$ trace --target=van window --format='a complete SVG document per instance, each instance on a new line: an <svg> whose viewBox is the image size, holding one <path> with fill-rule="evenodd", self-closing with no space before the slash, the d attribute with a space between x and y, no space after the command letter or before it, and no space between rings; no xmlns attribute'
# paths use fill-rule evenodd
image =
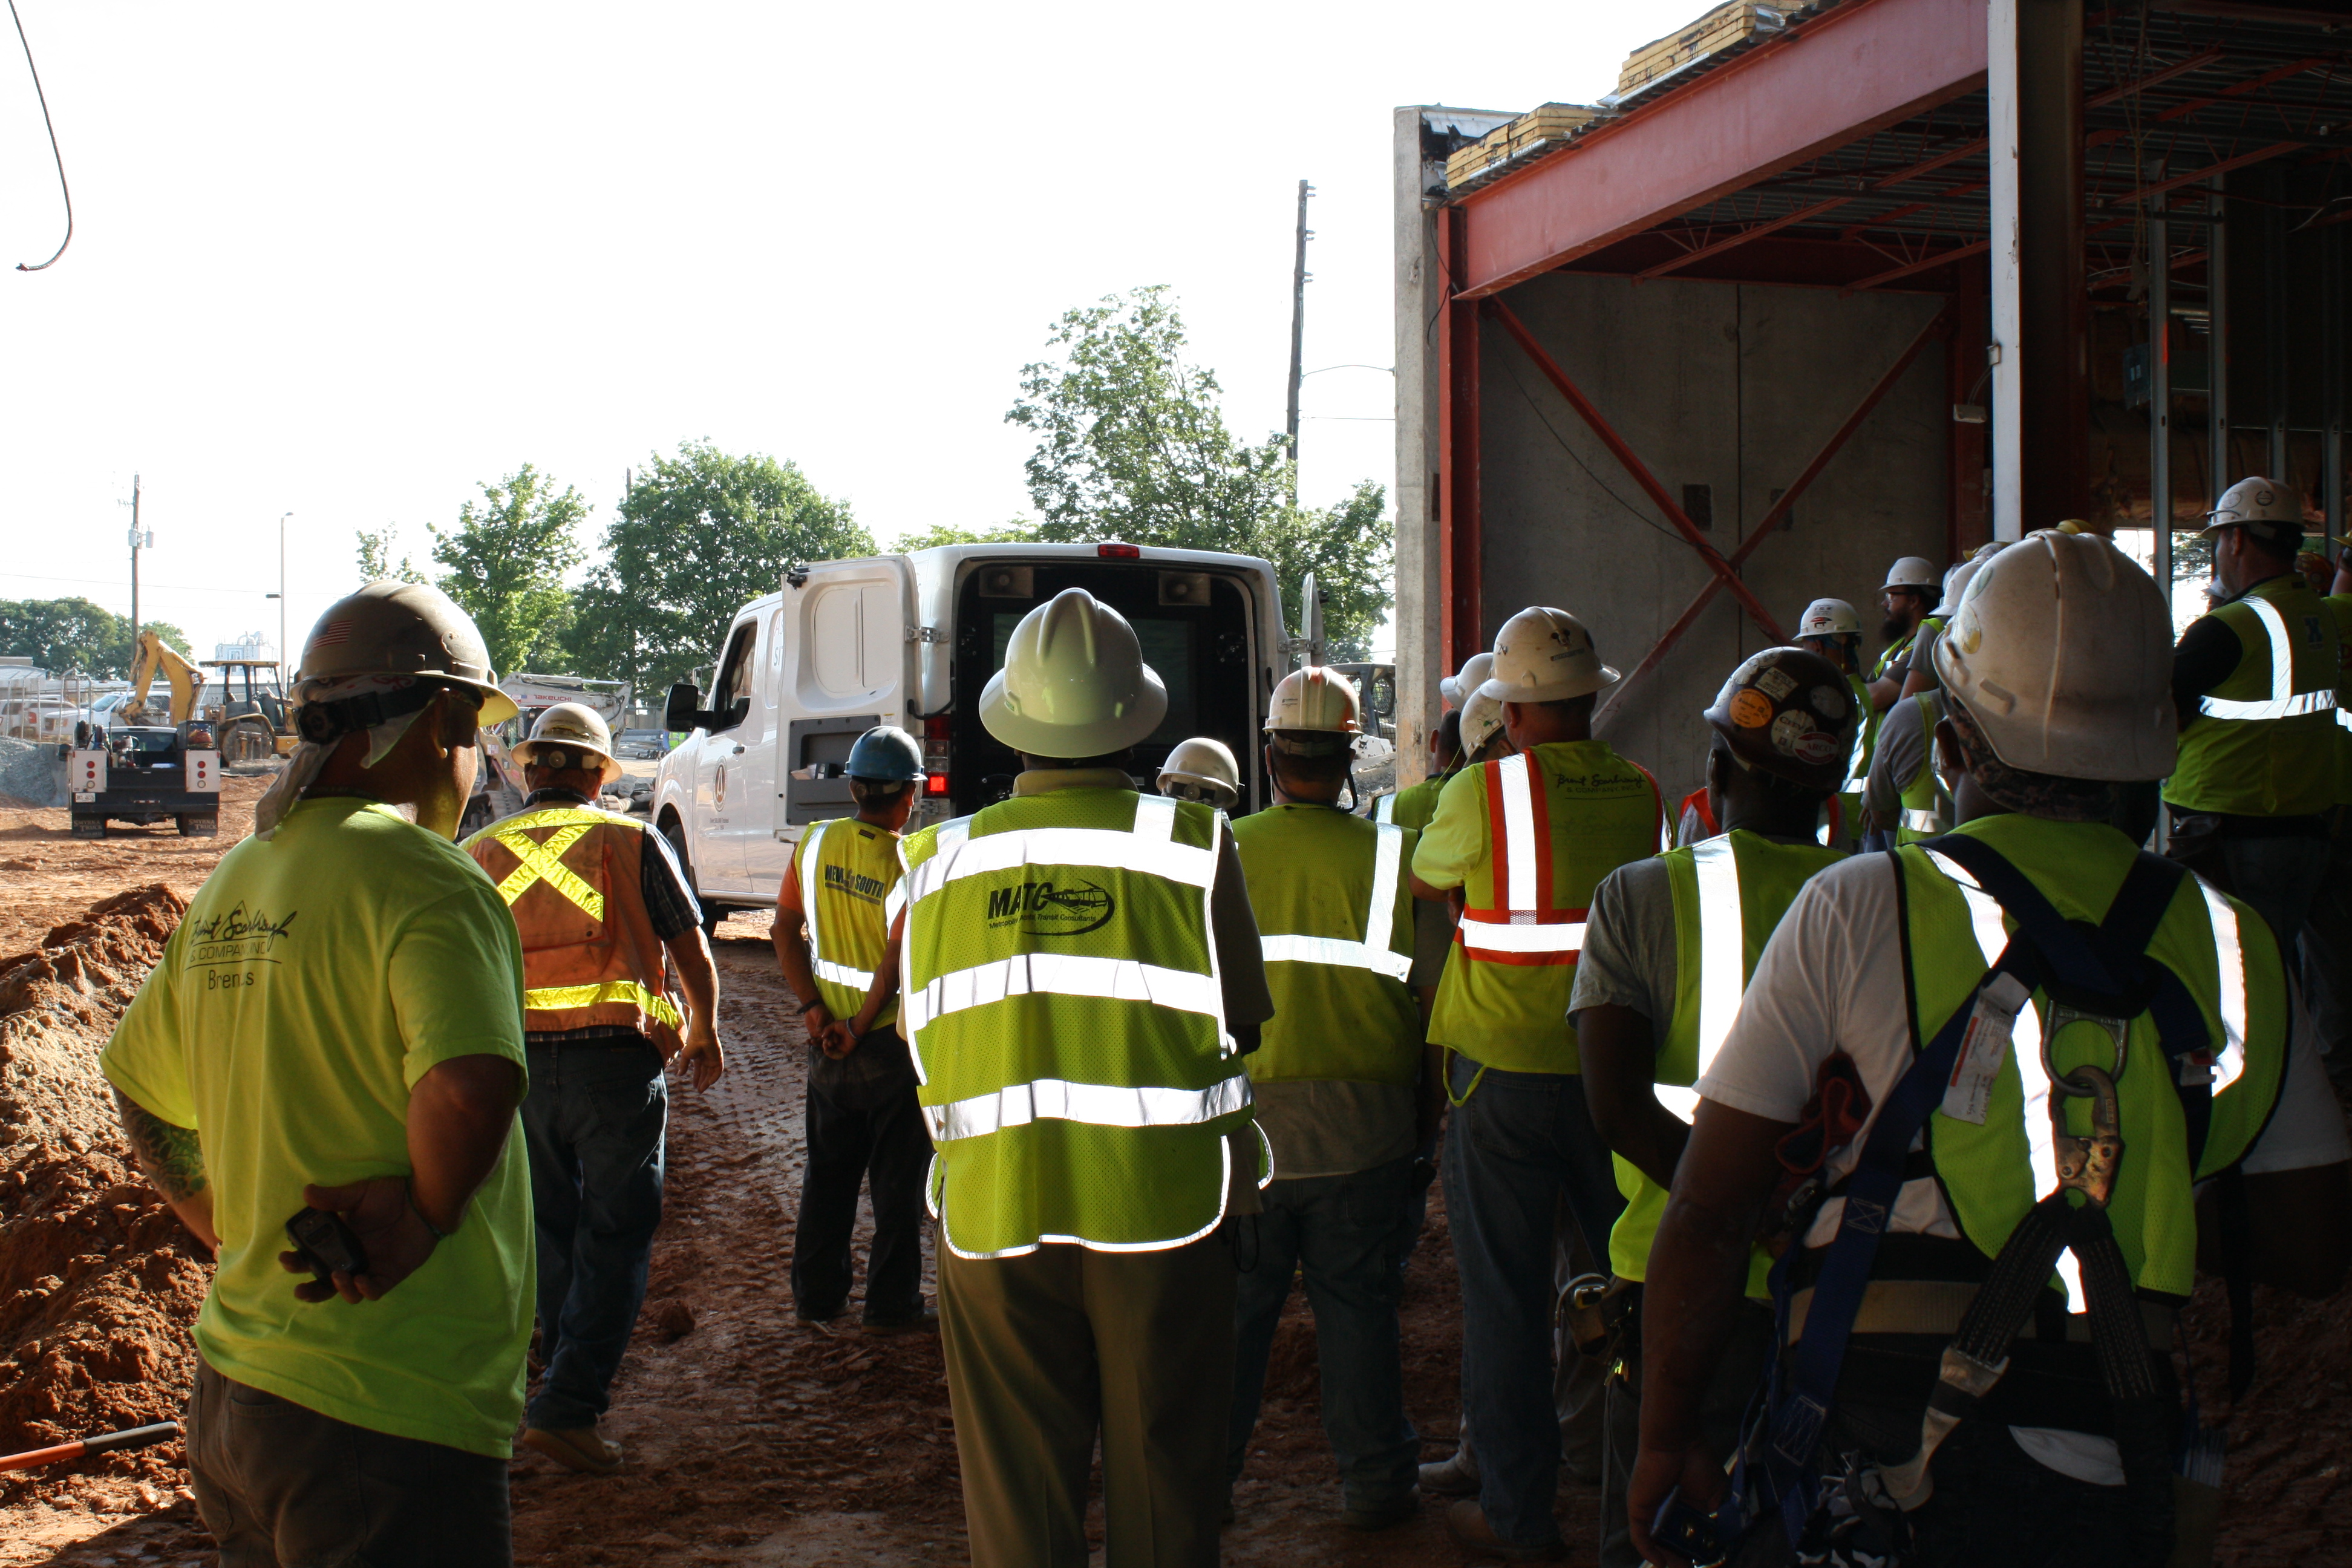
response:
<svg viewBox="0 0 2352 1568"><path fill-rule="evenodd" d="M747 710L752 686L757 622L748 622L736 627L722 661L716 689L721 695L711 706L724 717L720 728L732 728Z"/></svg>

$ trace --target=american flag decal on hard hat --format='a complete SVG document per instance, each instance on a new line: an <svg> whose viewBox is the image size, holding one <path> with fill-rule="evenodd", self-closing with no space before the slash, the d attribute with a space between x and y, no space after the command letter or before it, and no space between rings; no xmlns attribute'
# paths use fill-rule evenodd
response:
<svg viewBox="0 0 2352 1568"><path fill-rule="evenodd" d="M338 645L348 640L352 627L352 622L348 619L339 619L326 624L314 634L310 643L313 647L324 647Z"/></svg>

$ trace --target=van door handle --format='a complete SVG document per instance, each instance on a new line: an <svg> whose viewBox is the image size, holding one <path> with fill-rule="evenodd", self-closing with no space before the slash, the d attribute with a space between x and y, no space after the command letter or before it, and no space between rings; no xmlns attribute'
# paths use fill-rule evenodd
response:
<svg viewBox="0 0 2352 1568"><path fill-rule="evenodd" d="M748 748L740 744L738 744L733 747L732 754L740 755L744 753Z"/></svg>

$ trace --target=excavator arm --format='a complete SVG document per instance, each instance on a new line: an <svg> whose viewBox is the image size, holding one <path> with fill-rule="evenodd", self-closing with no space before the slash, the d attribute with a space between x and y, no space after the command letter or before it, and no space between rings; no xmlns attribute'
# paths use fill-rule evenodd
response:
<svg viewBox="0 0 2352 1568"><path fill-rule="evenodd" d="M174 725L188 721L194 715L204 687L201 674L191 661L165 644L152 630L140 632L135 660L130 678L131 691L126 710L146 712L148 695L159 668L164 675L173 691L168 721Z"/></svg>

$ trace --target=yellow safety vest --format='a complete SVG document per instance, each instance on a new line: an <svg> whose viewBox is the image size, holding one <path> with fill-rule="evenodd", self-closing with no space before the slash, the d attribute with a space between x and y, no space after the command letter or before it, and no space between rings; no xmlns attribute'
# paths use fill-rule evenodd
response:
<svg viewBox="0 0 2352 1568"><path fill-rule="evenodd" d="M837 1018L850 1019L861 1009L887 944L888 925L897 907L896 891L902 877L896 834L851 817L813 824L806 830L794 860L814 970L822 1000ZM877 1013L877 1028L895 1023L899 1009L895 995Z"/></svg>
<svg viewBox="0 0 2352 1568"><path fill-rule="evenodd" d="M2289 573L2256 585L2238 599L2210 613L2235 632L2242 652L2227 679L2200 700L2200 712L2180 730L2179 763L2163 791L2166 801L2183 810L2248 816L2297 816L2323 813L2336 799L2336 685L2342 674L2336 616L2297 574Z"/></svg>

